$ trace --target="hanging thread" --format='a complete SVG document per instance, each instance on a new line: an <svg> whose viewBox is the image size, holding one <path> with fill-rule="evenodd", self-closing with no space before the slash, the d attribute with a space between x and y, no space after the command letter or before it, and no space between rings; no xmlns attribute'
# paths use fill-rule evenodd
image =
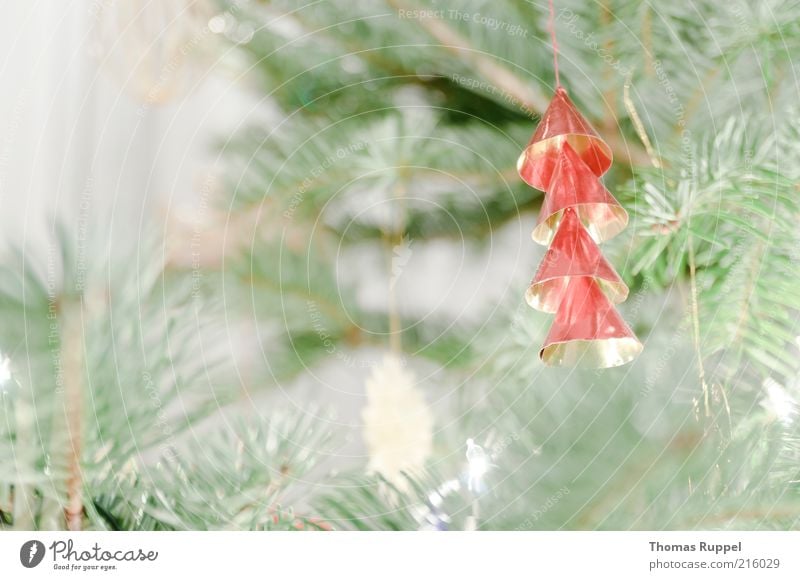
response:
<svg viewBox="0 0 800 580"><path fill-rule="evenodd" d="M554 0L549 0L549 19L548 26L552 41L554 66L556 88L560 87L559 71L558 64L558 46L556 37L554 7Z"/></svg>

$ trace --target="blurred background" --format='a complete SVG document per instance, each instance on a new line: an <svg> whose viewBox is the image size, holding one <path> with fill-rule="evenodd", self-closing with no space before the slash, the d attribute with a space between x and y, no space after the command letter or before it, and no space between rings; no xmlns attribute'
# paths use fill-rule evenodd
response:
<svg viewBox="0 0 800 580"><path fill-rule="evenodd" d="M0 198L4 254L0 290L3 416L0 422L0 526L19 529L527 529L794 528L798 523L797 338L797 75L800 11L790 2L694 2L670 7L628 1L555 2L553 18L559 41L561 83L615 154L604 180L631 216L626 232L600 247L631 289L620 310L646 348L634 363L610 370L547 368L538 353L553 317L528 308L523 295L546 250L530 240L543 194L520 181L515 164L555 90L547 3L517 0L413 3L396 0L292 2L243 0L79 1L9 3L0 36Z"/></svg>

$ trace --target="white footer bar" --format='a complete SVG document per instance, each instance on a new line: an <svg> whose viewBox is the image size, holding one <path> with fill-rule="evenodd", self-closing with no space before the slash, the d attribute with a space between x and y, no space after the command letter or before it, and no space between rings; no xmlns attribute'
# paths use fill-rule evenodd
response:
<svg viewBox="0 0 800 580"><path fill-rule="evenodd" d="M800 532L437 532L377 533L315 532L303 533L265 532L217 532L147 533L101 532L64 533L0 532L0 578L164 578L184 574L202 574L202 578L271 578L358 579L363 578L415 580L453 578L460 579L594 577L622 579L713 578L800 579Z"/></svg>

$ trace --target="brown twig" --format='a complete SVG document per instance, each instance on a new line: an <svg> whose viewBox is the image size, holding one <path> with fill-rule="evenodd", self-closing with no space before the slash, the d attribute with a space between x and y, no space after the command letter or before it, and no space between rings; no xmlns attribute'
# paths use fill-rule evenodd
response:
<svg viewBox="0 0 800 580"><path fill-rule="evenodd" d="M615 98L614 91L610 88L613 84L613 69L610 67L603 67L602 71L605 88L604 93L604 99L608 105L606 118L603 122L603 128L612 129L615 123L617 116L617 103ZM602 0L599 4L600 8L600 22L603 29L611 29L613 13L609 5L609 0ZM603 43L607 55L613 55L614 51L614 41L612 36L608 35Z"/></svg>
<svg viewBox="0 0 800 580"><path fill-rule="evenodd" d="M660 158L656 155L642 121L630 96L630 88L632 81L632 72L626 78L623 90L623 98L624 104L633 123L636 132L643 144L653 166L660 169L662 165Z"/></svg>
<svg viewBox="0 0 800 580"><path fill-rule="evenodd" d="M74 309L65 309L65 319L62 328L60 355L61 359L64 394L64 406L67 434L69 443L66 460L68 473L66 482L67 502L64 509L67 528L72 531L78 531L82 528L83 512L82 490L83 486L81 466L82 439L83 385L83 332L82 307L77 304Z"/></svg>
<svg viewBox="0 0 800 580"><path fill-rule="evenodd" d="M391 351L398 356L402 353L402 326L397 304L395 286L400 272L395 272L394 265L395 260L394 251L402 245L404 232L406 227L405 210L403 198L405 194L405 173L402 169L397 183L392 192L392 197L399 207L398 214L385 233L388 249L388 307L389 341Z"/></svg>
<svg viewBox="0 0 800 580"><path fill-rule="evenodd" d="M692 236L690 231L687 238L688 252L688 258L690 271L691 305L694 345L698 361L698 365L699 377L703 391L705 416L710 417L709 390L707 385L702 353L700 345L700 334L699 315L698 294L696 276L696 262Z"/></svg>

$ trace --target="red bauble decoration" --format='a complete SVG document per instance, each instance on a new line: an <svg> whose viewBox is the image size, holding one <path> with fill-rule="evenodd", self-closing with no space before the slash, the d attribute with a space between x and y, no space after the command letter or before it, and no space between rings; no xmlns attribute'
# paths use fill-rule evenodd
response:
<svg viewBox="0 0 800 580"><path fill-rule="evenodd" d="M550 246L526 294L526 299L530 306L557 315L539 355L546 364L555 366L578 365L605 368L625 364L637 356L643 347L612 305L627 299L628 289L602 254L597 244L616 235L627 226L628 214L598 179L610 167L612 158L610 148L576 109L563 87L559 86L533 137L517 163L520 176L529 184L546 192L538 222L532 233L534 241Z"/></svg>

